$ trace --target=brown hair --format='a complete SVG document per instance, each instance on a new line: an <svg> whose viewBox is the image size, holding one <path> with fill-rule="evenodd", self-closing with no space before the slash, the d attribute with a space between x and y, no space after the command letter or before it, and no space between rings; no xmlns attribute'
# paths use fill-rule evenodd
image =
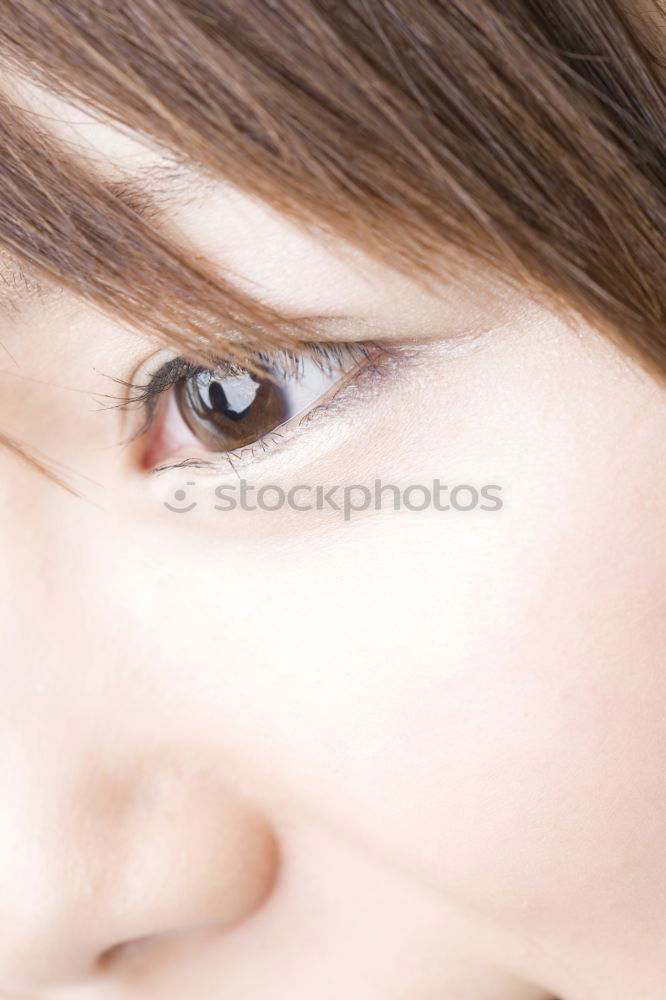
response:
<svg viewBox="0 0 666 1000"><path fill-rule="evenodd" d="M666 367L666 166L664 64L656 43L657 25L628 11L616 0L148 0L6 0L0 7L0 56L6 67L151 137L173 154L258 196L314 231L331 233L422 282L443 273L458 253L573 308L659 366ZM262 306L167 239L151 221L150 206L94 174L6 97L0 104L0 246L33 270L121 317L197 352L232 327L250 345L287 343L309 333L306 321ZM664 8L654 0L654 18L664 19Z"/></svg>

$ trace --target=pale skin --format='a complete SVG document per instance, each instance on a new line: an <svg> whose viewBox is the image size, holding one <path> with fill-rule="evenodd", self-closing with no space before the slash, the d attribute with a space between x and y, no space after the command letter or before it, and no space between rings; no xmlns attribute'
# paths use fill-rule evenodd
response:
<svg viewBox="0 0 666 1000"><path fill-rule="evenodd" d="M589 325L573 323L525 295L448 283L436 295L343 247L323 246L238 191L193 180L163 223L274 303L320 316L345 314L345 323L325 326L325 340L369 340L417 347L370 392L354 394L270 453L243 462L243 476L253 483L465 482L502 485L501 512L365 511L346 522L336 512L216 512L209 501L217 484L238 481L222 457L212 469L173 468L156 476L142 466L146 438L124 445L136 415L102 405L116 378L131 380L164 346L65 293L3 308L0 429L75 473L79 500L8 451L0 452L3 700L0 706L0 997L75 1000L268 1000L661 1000L666 994L666 744L665 597L666 396L661 383ZM62 141L73 142L105 172L138 172L158 154L54 100L30 91L30 100ZM183 487L199 505L181 517L163 507ZM175 428L169 437L176 459L202 455L186 437L177 448Z"/></svg>

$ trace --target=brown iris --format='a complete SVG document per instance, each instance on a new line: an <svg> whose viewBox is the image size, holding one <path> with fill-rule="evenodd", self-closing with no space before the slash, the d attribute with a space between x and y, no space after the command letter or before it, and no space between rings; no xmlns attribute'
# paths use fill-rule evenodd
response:
<svg viewBox="0 0 666 1000"><path fill-rule="evenodd" d="M205 447L213 451L228 451L257 441L288 419L289 413L285 393L274 381L261 378L247 371L230 374L219 374L210 370L202 370L183 379L175 386L175 398L182 416L190 430Z"/></svg>

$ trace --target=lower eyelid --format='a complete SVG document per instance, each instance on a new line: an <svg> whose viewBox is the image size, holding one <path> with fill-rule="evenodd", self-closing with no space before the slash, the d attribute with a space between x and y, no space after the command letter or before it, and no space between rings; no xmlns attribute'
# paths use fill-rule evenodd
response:
<svg viewBox="0 0 666 1000"><path fill-rule="evenodd" d="M190 457L164 462L150 470L152 474L160 474L176 468L189 467L215 472L226 466L234 471L268 458L278 450L283 451L299 438L303 431L346 410L353 396L353 406L362 405L379 387L382 381L390 375L407 353L392 344L390 350L385 350L377 344L377 352L333 386L329 392L306 411L295 416L253 443L234 450Z"/></svg>
<svg viewBox="0 0 666 1000"><path fill-rule="evenodd" d="M243 467L271 454L297 436L298 431L318 413L322 416L327 415L335 399L331 398L329 402L315 403L311 409L288 420L252 443L239 448L217 453L205 453L214 457L198 457L171 461L152 468L150 472L157 473L184 466L215 470L225 465L235 468ZM342 386L337 392L344 391Z"/></svg>

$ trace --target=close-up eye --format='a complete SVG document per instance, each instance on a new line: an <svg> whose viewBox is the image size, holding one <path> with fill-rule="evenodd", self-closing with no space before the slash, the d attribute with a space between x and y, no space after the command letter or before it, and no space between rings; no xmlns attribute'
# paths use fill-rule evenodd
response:
<svg viewBox="0 0 666 1000"><path fill-rule="evenodd" d="M230 453L261 443L268 447L266 439L287 426L294 418L306 415L317 405L323 405L360 366L363 359L367 359L367 349L362 345L336 345L332 347L317 345L311 356L282 352L279 357L257 356L247 368L231 361L221 361L211 367L193 364L183 357L172 357L151 373L144 384L129 386L134 393L128 402L145 407L145 419L139 434L143 444L141 463L145 469L154 469L174 458L187 458L193 455Z"/></svg>

